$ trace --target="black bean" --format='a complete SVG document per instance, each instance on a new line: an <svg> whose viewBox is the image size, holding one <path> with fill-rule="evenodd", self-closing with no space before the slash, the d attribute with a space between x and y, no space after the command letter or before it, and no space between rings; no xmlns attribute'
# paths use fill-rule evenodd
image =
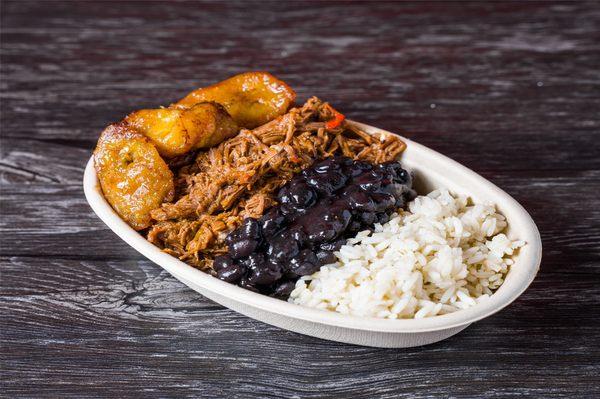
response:
<svg viewBox="0 0 600 399"><path fill-rule="evenodd" d="M265 262L265 255L262 253L258 252L254 252L247 257L238 261L241 264L247 269L255 268L256 267L261 264Z"/></svg>
<svg viewBox="0 0 600 399"><path fill-rule="evenodd" d="M313 205L317 201L317 196L315 192L305 183L297 183L287 187L283 189L283 194L280 193L280 202L285 204L289 204L296 208L307 208Z"/></svg>
<svg viewBox="0 0 600 399"><path fill-rule="evenodd" d="M228 247L230 256L234 259L238 259L246 257L256 250L259 246L259 242L255 240L251 239L243 239L231 242Z"/></svg>
<svg viewBox="0 0 600 399"><path fill-rule="evenodd" d="M265 237L270 237L282 228L286 220L284 215L281 214L278 207L272 207L269 211L262 216L259 220L260 225L262 230Z"/></svg>
<svg viewBox="0 0 600 399"><path fill-rule="evenodd" d="M296 282L287 280L288 281L284 281L278 282L273 288L273 292L272 290L271 296L284 299L288 297L294 289L295 287L295 283Z"/></svg>
<svg viewBox="0 0 600 399"><path fill-rule="evenodd" d="M283 236L285 237L289 237L290 239L295 240L301 247L308 239L307 234L306 234L301 226L294 226L289 229Z"/></svg>
<svg viewBox="0 0 600 399"><path fill-rule="evenodd" d="M369 171L371 172L361 174L353 179L352 183L363 190L371 192L378 190L381 186L383 178L383 176L380 172L376 171Z"/></svg>
<svg viewBox="0 0 600 399"><path fill-rule="evenodd" d="M347 240L344 238L342 238L335 241L326 242L321 244L319 247L321 250L330 251L337 251L345 244Z"/></svg>
<svg viewBox="0 0 600 399"><path fill-rule="evenodd" d="M263 262L254 264L249 268L249 272L248 279L249 283L256 285L268 285L274 283L282 277L282 269L280 265L276 263L263 261Z"/></svg>
<svg viewBox="0 0 600 399"><path fill-rule="evenodd" d="M351 221L347 229L347 232L353 233L357 233L358 232L362 229L362 225L361 221L356 220L352 220L354 221Z"/></svg>
<svg viewBox="0 0 600 399"><path fill-rule="evenodd" d="M279 237L271 240L268 247L267 254L270 259L275 262L281 262L289 259L295 256L299 253L299 246L297 241L289 239L288 237Z"/></svg>
<svg viewBox="0 0 600 399"><path fill-rule="evenodd" d="M367 212L371 212L375 210L376 206L375 202L371 196L366 192L356 187L351 187L351 188L343 192L342 196L347 202L351 210L358 210Z"/></svg>
<svg viewBox="0 0 600 399"><path fill-rule="evenodd" d="M242 265L237 264L233 264L230 266L222 269L217 272L217 277L222 280L228 282L233 283L237 281L244 275L245 270Z"/></svg>
<svg viewBox="0 0 600 399"><path fill-rule="evenodd" d="M391 194L383 192L373 193L372 197L375 202L375 211L380 212L393 208L396 201L396 198Z"/></svg>
<svg viewBox="0 0 600 399"><path fill-rule="evenodd" d="M336 262L337 258L336 257L333 253L332 251L324 250L320 250L316 252L316 255L318 259L320 265L330 264Z"/></svg>
<svg viewBox="0 0 600 399"><path fill-rule="evenodd" d="M259 240L261 236L260 226L257 220L253 218L245 218L240 228L243 235L242 236L246 238L250 238L252 239Z"/></svg>
<svg viewBox="0 0 600 399"><path fill-rule="evenodd" d="M344 186L348 178L344 173L339 170L332 169L322 173L318 173L314 172L306 175L306 180L307 184L316 190L319 194L324 195L330 195L330 194Z"/></svg>
<svg viewBox="0 0 600 399"><path fill-rule="evenodd" d="M331 208L328 212L321 214L319 219L311 220L306 220L304 226L309 242L316 243L333 240L345 231L351 219L351 213L347 210L342 210L335 208Z"/></svg>
<svg viewBox="0 0 600 399"><path fill-rule="evenodd" d="M234 263L233 259L230 256L226 255L220 255L222 256L217 256L214 260L213 265L213 269L217 272L218 272L223 269L225 269L231 267Z"/></svg>
<svg viewBox="0 0 600 399"><path fill-rule="evenodd" d="M238 285L241 287L257 293L260 292L258 288L251 283L249 281L247 277L243 277L239 282Z"/></svg>
<svg viewBox="0 0 600 399"><path fill-rule="evenodd" d="M288 266L286 270L286 274L288 277L295 278L300 277L305 275L309 275L317 271L320 267L320 263L317 257L314 252L309 249L304 249L295 257L290 260Z"/></svg>
<svg viewBox="0 0 600 399"><path fill-rule="evenodd" d="M341 167L340 163L340 159L336 157L330 157L332 158L327 158L314 164L312 168L306 169L305 172L309 173L314 172L320 174L326 173L332 170L339 170Z"/></svg>
<svg viewBox="0 0 600 399"><path fill-rule="evenodd" d="M356 177L372 169L372 165L366 162L362 161L353 161L345 167L344 170L350 177Z"/></svg>
<svg viewBox="0 0 600 399"><path fill-rule="evenodd" d="M390 216L386 213L380 213L379 215L378 213L378 218L377 222L381 224L385 224L386 223L390 220Z"/></svg>
<svg viewBox="0 0 600 399"><path fill-rule="evenodd" d="M376 214L373 212L365 212L360 215L360 219L362 223L368 225L372 225L377 219Z"/></svg>

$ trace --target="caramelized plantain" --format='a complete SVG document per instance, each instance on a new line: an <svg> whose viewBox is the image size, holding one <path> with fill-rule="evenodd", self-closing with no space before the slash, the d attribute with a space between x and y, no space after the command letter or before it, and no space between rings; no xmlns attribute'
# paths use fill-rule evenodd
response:
<svg viewBox="0 0 600 399"><path fill-rule="evenodd" d="M168 158L179 156L184 154L191 150L210 147L218 144L226 139L235 135L240 129L221 105L209 102L195 104L189 109L177 108L145 109L129 114L125 120L137 130L150 139L156 146L160 154Z"/></svg>
<svg viewBox="0 0 600 399"><path fill-rule="evenodd" d="M174 182L173 175L153 144L141 134L132 130L127 124L122 122L107 127L101 135L94 153L95 167L104 196L121 218L137 231L149 227L151 222L150 211L159 207L163 202L172 200L174 195Z"/></svg>
<svg viewBox="0 0 600 399"><path fill-rule="evenodd" d="M222 104L238 125L244 128L251 129L264 124L286 112L295 99L296 93L284 82L265 72L248 72L240 74L208 87L197 89L175 104L182 107L190 107L199 102L206 101L213 101Z"/></svg>

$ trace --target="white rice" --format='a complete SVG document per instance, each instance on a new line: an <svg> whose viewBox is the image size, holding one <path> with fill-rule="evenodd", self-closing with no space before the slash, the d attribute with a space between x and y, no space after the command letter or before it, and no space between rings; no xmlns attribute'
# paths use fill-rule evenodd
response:
<svg viewBox="0 0 600 399"><path fill-rule="evenodd" d="M487 298L501 285L513 261L511 257L516 249L524 245L524 241L512 241L502 232L508 225L492 204L469 204L467 197L451 195L447 190L436 190L409 203L407 212L402 210L384 225L376 224L373 232L361 231L336 253L338 262L321 267L317 273L300 278L288 300L293 303L352 315L385 318L423 318L452 312L470 307Z"/></svg>

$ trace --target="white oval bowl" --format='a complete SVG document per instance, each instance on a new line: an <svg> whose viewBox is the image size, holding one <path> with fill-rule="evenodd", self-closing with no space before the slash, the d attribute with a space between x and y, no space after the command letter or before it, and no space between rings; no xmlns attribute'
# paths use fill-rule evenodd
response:
<svg viewBox="0 0 600 399"><path fill-rule="evenodd" d="M163 252L126 224L114 211L104 198L97 179L92 156L86 167L83 180L84 190L88 203L101 220L122 239L139 252L194 290L216 302L249 317L283 328L303 334L335 341L375 347L409 347L430 344L449 337L468 327L471 323L480 320L497 312L515 300L530 285L537 273L541 261L542 247L538 229L527 211L509 195L487 180L462 165L424 146L402 137L408 146L401 158L402 165L415 173L415 186L419 194L425 194L436 188L446 188L455 193L467 195L477 202L491 201L506 218L508 223L506 234L509 238L525 240L527 244L521 248L502 285L490 298L470 308L443 315L420 319L402 319L398 320L358 317L300 306L259 294L222 281L187 264L174 257ZM386 131L361 123L351 122L370 133L393 134Z"/></svg>

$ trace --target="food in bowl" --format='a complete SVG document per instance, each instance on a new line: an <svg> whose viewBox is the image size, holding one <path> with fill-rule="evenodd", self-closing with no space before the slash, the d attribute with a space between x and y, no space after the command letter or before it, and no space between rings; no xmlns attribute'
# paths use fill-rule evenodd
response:
<svg viewBox="0 0 600 399"><path fill-rule="evenodd" d="M384 162L396 159L405 147L398 137L376 138L342 124L327 124L335 118L336 111L328 104L316 98L311 98L301 107L295 108L266 124L252 130L241 130L236 136L224 141L219 145L193 155L192 161L177 169L175 181L175 201L166 202L150 213L153 223L146 237L153 243L174 256L204 270L211 270L214 257L228 252L225 237L248 217L257 218L277 203L276 194L282 186L315 162L338 154L368 162Z"/></svg>
<svg viewBox="0 0 600 399"><path fill-rule="evenodd" d="M360 316L391 318L420 318L444 314L467 308L489 297L502 283L513 261L511 257L525 243L517 240L510 241L502 232L507 226L505 218L497 212L492 204L472 204L466 196L454 195L443 189L413 199L406 210L400 209L387 223L375 225L372 231L366 230L349 239L335 253L337 259L313 274L300 278L290 296L289 302L307 306Z"/></svg>
<svg viewBox="0 0 600 399"><path fill-rule="evenodd" d="M279 204L270 208L260 219L246 218L242 225L227 236L228 254L217 257L212 265L218 277L246 288L277 297L288 297L298 277L314 273L319 267L335 260L334 251L338 251L349 236L363 229L369 229L377 222L386 222L393 211L405 205L414 195L411 185L411 176L396 162L387 162L376 165L342 156L334 156L321 161L304 170L280 189L276 198Z"/></svg>
<svg viewBox="0 0 600 399"><path fill-rule="evenodd" d="M146 136L130 128L124 123L117 123L107 127L100 136L94 155L95 166L104 195L115 211L132 227L137 230L144 229L152 223L150 212L165 202L173 199L175 192L172 172L165 161L160 155L157 149Z"/></svg>
<svg viewBox="0 0 600 399"><path fill-rule="evenodd" d="M379 274L370 258L358 259L365 262L359 276L372 274L374 280L343 277L355 261L347 256L366 242L387 233L405 221L406 205L424 201L412 189L412 176L400 164L400 155L407 146L399 137L385 134L367 134L327 103L313 97L300 107L291 108L296 93L270 74L254 72L239 75L207 88L196 90L184 99L166 108L133 112L122 121L108 127L102 135L94 154L96 171L105 198L124 221L165 252L220 279L254 291L304 305L364 316L399 318L434 316L464 307L466 293L474 295L462 282L455 279L455 290L442 293L430 289L439 271L428 269L433 265L453 271L454 264L438 266L448 260L456 262L458 257L443 257L447 249L434 249L444 243L437 239L412 254L420 261L413 265L411 277L421 272L423 292L416 292L417 285L406 285L407 291L398 292L388 289L380 298L381 287L378 282L393 269L407 269L389 255L392 246L380 249L387 262L385 274ZM480 296L493 294L511 263L510 254L504 253L499 277L491 276ZM358 291L389 302L360 306L354 300ZM456 255L457 250L471 251L470 241L461 242L459 236L458 247L450 247L450 253ZM352 285L359 289L343 298L344 291L329 288ZM494 241L504 227L495 213ZM487 236L472 244L481 249ZM400 273L394 283L408 284ZM409 241L399 233L392 241ZM444 286L451 281L440 274ZM520 244L511 242L510 246L514 251ZM429 220L434 227L442 222ZM409 231L408 222L400 231ZM336 274L337 280L324 278ZM397 301L407 301L402 308Z"/></svg>

